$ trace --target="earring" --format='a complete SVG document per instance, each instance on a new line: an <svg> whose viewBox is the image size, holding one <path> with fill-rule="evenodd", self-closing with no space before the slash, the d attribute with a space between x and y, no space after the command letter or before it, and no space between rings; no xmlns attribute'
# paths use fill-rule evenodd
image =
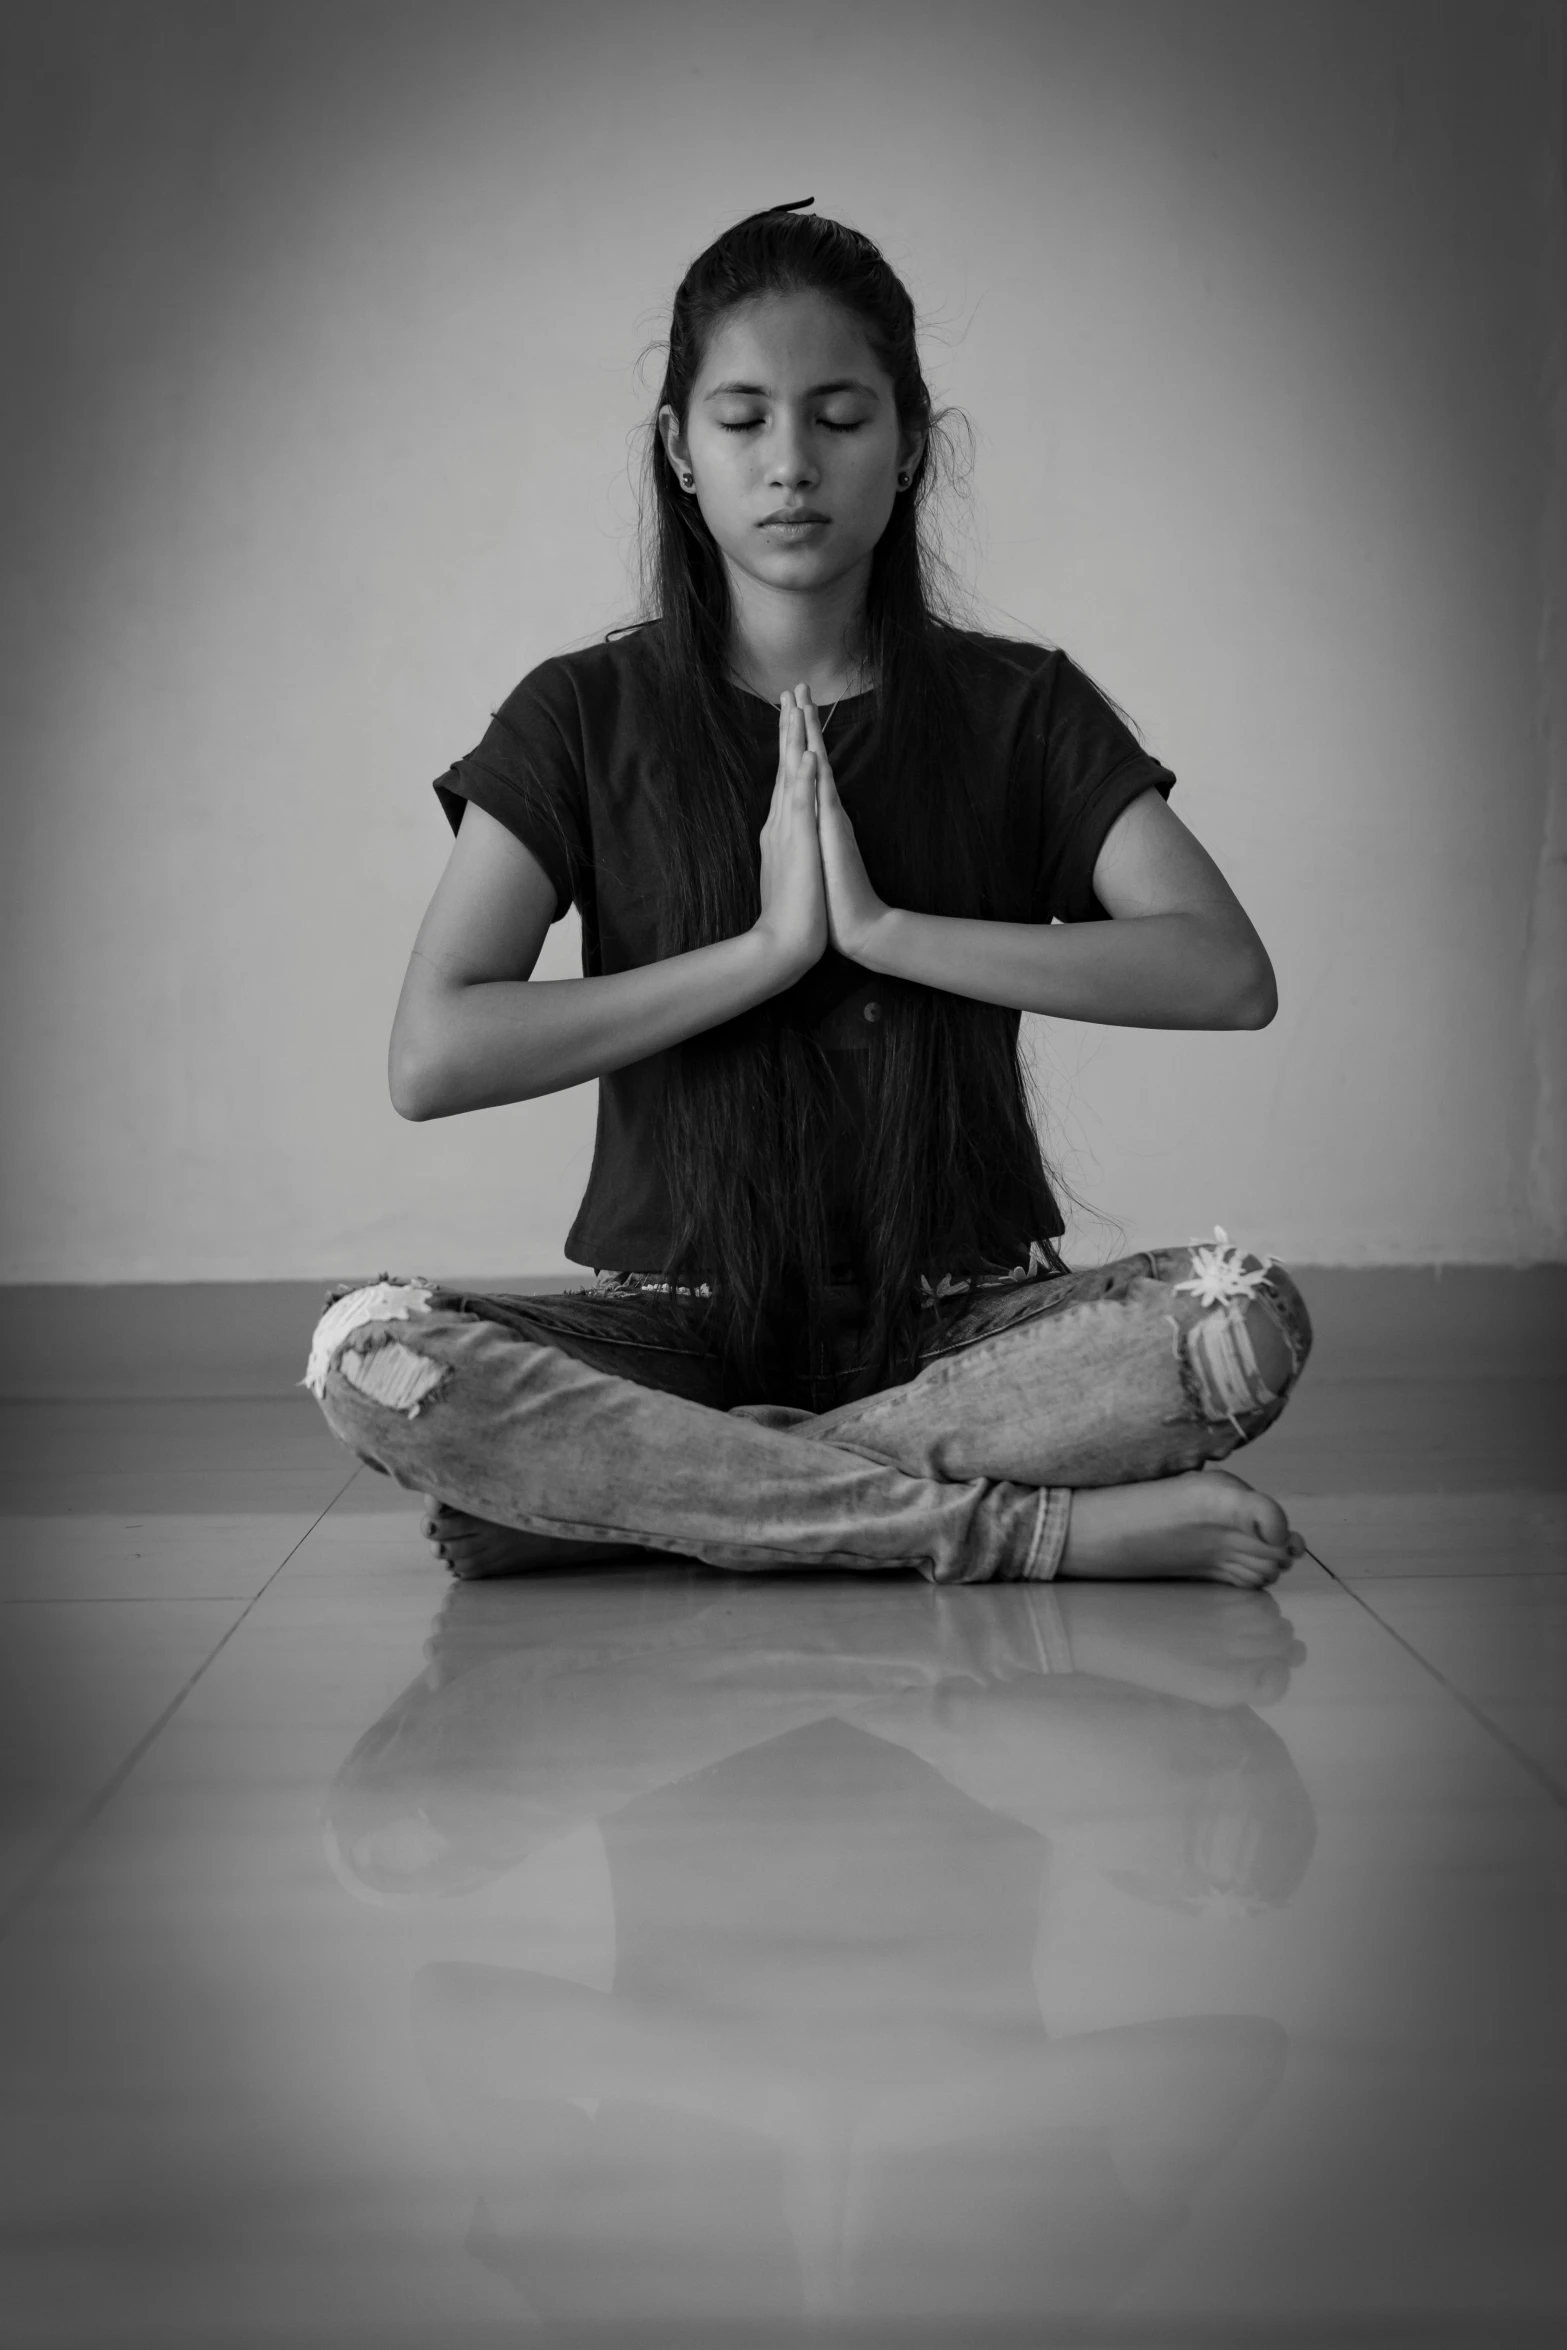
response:
<svg viewBox="0 0 1567 2350"><path fill-rule="evenodd" d="M907 472L900 472L897 476L897 486L901 489L905 489L909 486L912 476Z"/></svg>
<svg viewBox="0 0 1567 2350"><path fill-rule="evenodd" d="M688 491L694 488L694 472L685 472L681 478L683 487Z"/></svg>

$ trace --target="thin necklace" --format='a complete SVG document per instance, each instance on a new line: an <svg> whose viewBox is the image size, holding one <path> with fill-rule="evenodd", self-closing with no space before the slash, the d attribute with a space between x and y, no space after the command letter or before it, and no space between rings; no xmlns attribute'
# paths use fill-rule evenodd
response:
<svg viewBox="0 0 1567 2350"><path fill-rule="evenodd" d="M851 698L850 687L846 687L835 701L822 721L822 732L824 743L827 729L843 699ZM730 665L730 675L748 691L753 691L740 676L739 672ZM853 682L853 672L851 672L851 686Z"/></svg>

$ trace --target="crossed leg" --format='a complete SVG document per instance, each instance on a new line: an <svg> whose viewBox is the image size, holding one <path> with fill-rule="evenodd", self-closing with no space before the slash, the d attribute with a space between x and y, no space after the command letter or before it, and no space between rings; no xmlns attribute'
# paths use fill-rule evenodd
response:
<svg viewBox="0 0 1567 2350"><path fill-rule="evenodd" d="M998 1477L1070 1489L1069 1518L1057 1575L1082 1579L1189 1578L1264 1589L1305 1549L1278 1501L1212 1464L1275 1419L1310 1350L1310 1320L1289 1276L1227 1246L1222 1252L1161 1251L1001 1301L1006 1327L989 1330L990 1302L981 1302L973 1328L907 1384L818 1417L778 1406L741 1408L800 1437L866 1453L917 1476ZM455 1575L473 1577L644 1556L634 1547L601 1550L499 1527L432 1500L422 1529ZM1209 1282L1177 1281L1200 1264Z"/></svg>
<svg viewBox="0 0 1567 2350"><path fill-rule="evenodd" d="M1266 1589L1306 1548L1278 1501L1223 1469L1209 1469L1136 1484L1075 1490L1057 1579L1122 1580L1173 1578L1225 1583L1243 1589ZM420 1530L453 1574L464 1579L637 1561L655 1555L641 1548L564 1541L492 1524L429 1498Z"/></svg>
<svg viewBox="0 0 1567 2350"><path fill-rule="evenodd" d="M1303 1537L1292 1531L1280 1503L1226 1470L1210 1468L1124 1485L1076 1490L1059 1576L1091 1578L1190 1573L1204 1579L1266 1584L1305 1549ZM1278 1397L1286 1395L1295 1375L1289 1345L1272 1312L1258 1301L1243 1308L1245 1326L1262 1381Z"/></svg>

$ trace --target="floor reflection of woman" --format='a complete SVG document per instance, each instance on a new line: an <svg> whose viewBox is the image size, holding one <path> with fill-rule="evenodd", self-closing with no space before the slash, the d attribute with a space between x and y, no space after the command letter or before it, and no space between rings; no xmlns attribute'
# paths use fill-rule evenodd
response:
<svg viewBox="0 0 1567 2350"><path fill-rule="evenodd" d="M1037 1939L1060 1857L1165 1904L1266 1907L1288 1897L1314 1840L1311 1808L1283 1745L1243 1702L1271 1662L1274 1694L1298 1649L1270 1600L1250 1599L1244 1623L1208 1616L1209 1655L1196 1660L1188 1621L1169 1654L1157 1615L1133 1637L1151 1688L1080 1670L1101 1632L1075 1594L1013 1593L982 1625L888 1590L819 1637L757 1589L762 1672L734 1675L734 1616L699 1585L664 1594L631 1624L559 1592L553 1624L493 1613L470 1591L449 1607L424 1678L367 1734L333 1789L327 1830L343 1874L381 1899L436 1904L492 1881L542 1844L596 1819L613 1892L615 1961L609 1992L521 1968L439 1961L416 1980L415 2033L432 2089L466 2151L482 2193L474 2250L512 2277L537 2313L562 2323L1041 2316L1103 2307L1162 2242L1277 2084L1284 2037L1268 2020L1231 2014L1142 2021L1051 2039L1040 2018ZM1168 1693L1199 1672L1214 1703Z"/></svg>
<svg viewBox="0 0 1567 2350"><path fill-rule="evenodd" d="M944 455L906 290L877 249L855 230L784 207L738 222L691 264L675 296L663 390L648 434L648 621L532 670L437 787L457 838L412 953L390 1047L393 1101L409 1119L445 1117L599 1080L594 1166L565 1253L601 1273L598 1290L561 1298L488 1298L398 1277L333 1290L305 1374L336 1432L362 1458L431 1496L427 1532L455 1573L476 1576L644 1546L726 1567L919 1567L934 1582L1170 1575L1267 1585L1300 1549L1279 1503L1211 1464L1273 1421L1306 1357L1311 1332L1297 1289L1274 1262L1228 1246L1162 1249L1070 1274L1018 1057L1020 1011L1159 1029L1257 1028L1273 1017L1275 979L1261 939L1214 861L1166 804L1174 780L1067 654L943 618L927 510ZM583 915L584 977L532 980L545 933L573 902Z"/></svg>

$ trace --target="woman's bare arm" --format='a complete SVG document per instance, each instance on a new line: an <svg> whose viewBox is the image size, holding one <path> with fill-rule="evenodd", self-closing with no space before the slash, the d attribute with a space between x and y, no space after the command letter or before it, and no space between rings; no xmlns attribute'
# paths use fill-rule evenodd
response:
<svg viewBox="0 0 1567 2350"><path fill-rule="evenodd" d="M1218 867L1152 787L1123 810L1104 839L1093 872L1094 891L1113 920L1073 924L1009 923L932 915L891 907L874 891L836 788L816 711L804 688L793 728L816 755L821 776L820 825L832 940L838 951L865 968L989 1003L1088 1022L1160 1028L1256 1028L1272 1020L1277 1001L1273 970L1261 940Z"/></svg>
<svg viewBox="0 0 1567 2350"><path fill-rule="evenodd" d="M821 956L828 936L818 847L814 766L804 758L781 759L771 809L761 837L760 915L754 927L728 939L618 974L539 982L531 978L555 909L555 890L538 859L498 821L470 802L414 947L395 1016L387 1063L392 1104L405 1119L425 1120L546 1095L631 1064L723 1022L786 989Z"/></svg>
<svg viewBox="0 0 1567 2350"><path fill-rule="evenodd" d="M1094 888L1112 921L1067 924L1013 924L938 917L889 908L869 925L854 957L869 971L893 974L987 1002L1080 1021L1154 1028L1258 1028L1270 1022L1278 1005L1274 972L1262 942L1220 871L1152 789L1127 808L1110 831L1095 867Z"/></svg>

